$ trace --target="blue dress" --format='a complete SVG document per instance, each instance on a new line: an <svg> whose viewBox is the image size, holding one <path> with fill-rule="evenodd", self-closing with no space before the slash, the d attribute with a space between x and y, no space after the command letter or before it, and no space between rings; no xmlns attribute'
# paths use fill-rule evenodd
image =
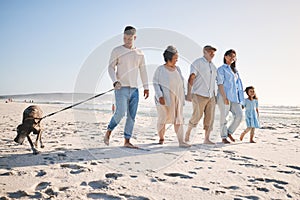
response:
<svg viewBox="0 0 300 200"><path fill-rule="evenodd" d="M245 116L247 127L258 128L260 128L260 126L257 113L256 110L257 107L258 109L258 102L255 98L254 100L245 99Z"/></svg>

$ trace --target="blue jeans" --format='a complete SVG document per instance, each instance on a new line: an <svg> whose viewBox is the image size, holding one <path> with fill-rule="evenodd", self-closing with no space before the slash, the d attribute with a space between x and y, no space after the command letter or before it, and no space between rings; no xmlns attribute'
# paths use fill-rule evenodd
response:
<svg viewBox="0 0 300 200"><path fill-rule="evenodd" d="M217 101L220 111L220 125L221 137L222 139L226 139L228 136L228 134L233 134L240 124L242 120L243 115L241 105L237 103L231 102L230 101L229 105L225 105L224 101L221 95L219 94L218 93ZM228 121L226 120L227 116L228 118L229 112L231 112L233 116L234 119L231 124L228 124Z"/></svg>
<svg viewBox="0 0 300 200"><path fill-rule="evenodd" d="M135 119L138 106L139 98L139 93L137 88L123 87L120 89L115 91L116 110L112 118L111 119L107 129L111 131L116 127L125 115L127 112L126 121L124 132L124 138L126 139L130 139L132 135Z"/></svg>

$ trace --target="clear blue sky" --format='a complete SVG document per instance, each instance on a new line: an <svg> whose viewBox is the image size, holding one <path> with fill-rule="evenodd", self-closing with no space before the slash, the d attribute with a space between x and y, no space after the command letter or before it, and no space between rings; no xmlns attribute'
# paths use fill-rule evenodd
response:
<svg viewBox="0 0 300 200"><path fill-rule="evenodd" d="M202 46L210 44L218 48L214 62L217 67L221 65L224 52L231 48L237 50L238 62L238 67L245 86L255 85L261 104L286 105L300 105L300 95L298 91L300 68L299 64L300 26L300 1L295 0L279 1L266 0L242 1L235 0L223 1L175 1L120 1L83 1L52 0L34 1L0 0L0 95L48 92L73 92L76 79L85 60L102 43L121 33L126 25L133 25L139 29L146 28L160 28L175 31L190 38ZM179 66L187 71L189 66ZM148 62L153 62L146 58Z"/></svg>

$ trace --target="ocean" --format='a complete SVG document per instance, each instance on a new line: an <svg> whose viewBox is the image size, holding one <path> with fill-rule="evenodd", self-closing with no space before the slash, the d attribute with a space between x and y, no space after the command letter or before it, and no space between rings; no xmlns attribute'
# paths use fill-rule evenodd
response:
<svg viewBox="0 0 300 200"><path fill-rule="evenodd" d="M10 99L15 102L28 102L28 104L56 104L59 108L63 108L82 101L94 96L98 94L74 93L40 93L38 94L30 94L12 95L0 96L0 101L6 101ZM292 106L260 105L259 110L260 115L260 119L262 127L293 125L300 128L300 107ZM113 92L109 93L101 96L84 103L71 109L78 109L90 111L95 112L99 112L112 113L112 106L115 102ZM138 115L143 116L151 117L155 118L157 114L153 96L150 96L148 100L144 100L142 94L140 94L140 99L138 111ZM184 114L186 121L189 119L192 113L192 107L191 103L187 102L184 108ZM219 117L219 111L216 106L216 121Z"/></svg>

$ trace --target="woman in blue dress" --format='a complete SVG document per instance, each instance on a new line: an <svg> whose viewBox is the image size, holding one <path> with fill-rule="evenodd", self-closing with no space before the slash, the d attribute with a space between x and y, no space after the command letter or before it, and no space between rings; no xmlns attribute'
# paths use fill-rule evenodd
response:
<svg viewBox="0 0 300 200"><path fill-rule="evenodd" d="M253 141L255 128L260 128L259 119L258 121L259 116L258 105L258 101L256 96L255 91L253 86L250 86L246 88L245 91L248 96L248 97L245 101L244 105L246 110L245 111L245 118L247 127L243 132L240 137L241 142L242 141L246 133L248 133L250 130L250 143L255 143L254 139Z"/></svg>

